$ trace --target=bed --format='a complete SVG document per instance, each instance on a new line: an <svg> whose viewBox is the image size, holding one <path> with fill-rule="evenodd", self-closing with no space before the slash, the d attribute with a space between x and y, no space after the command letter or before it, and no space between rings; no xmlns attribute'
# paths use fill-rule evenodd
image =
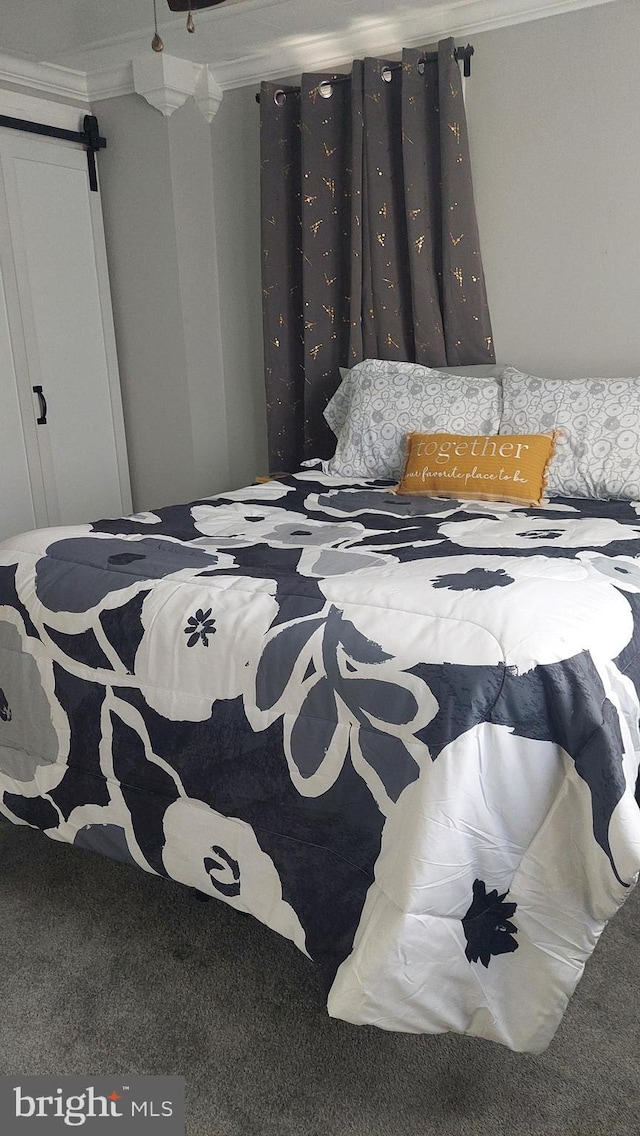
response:
<svg viewBox="0 0 640 1136"><path fill-rule="evenodd" d="M640 812L635 796L640 750L640 506L635 500L551 495L540 505L396 494L392 477L344 476L327 462L311 462L284 479L117 520L25 533L0 544L0 815L6 820L175 880L250 914L292 941L320 967L331 1016L408 1033L454 1031L491 1039L519 1051L540 1052L549 1044L602 929L628 895L640 869Z"/></svg>

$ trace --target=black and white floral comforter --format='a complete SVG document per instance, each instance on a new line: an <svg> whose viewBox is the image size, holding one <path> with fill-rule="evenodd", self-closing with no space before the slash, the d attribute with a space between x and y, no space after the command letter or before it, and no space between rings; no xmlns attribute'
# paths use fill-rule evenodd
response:
<svg viewBox="0 0 640 1136"><path fill-rule="evenodd" d="M5 818L190 885L252 915L293 941L321 967L332 1016L407 1032L461 1031L496 1040L518 1050L540 1051L548 1044L603 926L628 894L640 867L640 813L634 797L639 753L640 505L555 500L541 509L392 496L388 483L345 483L312 467L289 479L118 521L29 533L0 544L0 811Z"/></svg>

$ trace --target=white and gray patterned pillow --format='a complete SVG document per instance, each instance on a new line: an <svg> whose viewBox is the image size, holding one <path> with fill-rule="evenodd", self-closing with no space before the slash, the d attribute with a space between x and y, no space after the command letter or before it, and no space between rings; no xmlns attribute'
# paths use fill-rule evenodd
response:
<svg viewBox="0 0 640 1136"><path fill-rule="evenodd" d="M339 368L341 380L340 384L324 410L324 417L337 438L347 418L352 391L359 379L364 362L351 368ZM466 376L473 378L500 378L505 365L493 364L473 364L465 367L455 367L423 368L430 373ZM381 369L403 367L412 367L416 364L380 360L376 360ZM366 363L373 362L367 359Z"/></svg>
<svg viewBox="0 0 640 1136"><path fill-rule="evenodd" d="M608 499L613 498L640 499L640 377L563 379L539 378L506 366L503 375L503 413L500 429L501 434L540 433L558 430L555 456L550 464L547 490L548 494L570 497Z"/></svg>
<svg viewBox="0 0 640 1136"><path fill-rule="evenodd" d="M334 394L327 404L323 412L323 416L334 433L338 437L347 417L353 383L351 377L351 369L345 368L339 368L341 382Z"/></svg>
<svg viewBox="0 0 640 1136"><path fill-rule="evenodd" d="M498 432L501 410L501 386L497 378L454 375L413 363L376 360L366 360L352 368L341 385L345 388L337 404L338 415L325 416L334 429L338 422L338 440L334 457L322 465L326 473L347 477L396 478L401 476L405 460L405 437L411 431L446 432L461 434L494 434Z"/></svg>

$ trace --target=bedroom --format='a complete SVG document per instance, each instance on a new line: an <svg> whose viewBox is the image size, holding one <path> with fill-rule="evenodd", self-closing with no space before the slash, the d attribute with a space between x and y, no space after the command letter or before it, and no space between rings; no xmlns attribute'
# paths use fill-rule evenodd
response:
<svg viewBox="0 0 640 1136"><path fill-rule="evenodd" d="M257 82L226 91L209 130L190 101L167 119L131 93L92 103L109 146L99 159L135 508L144 509L251 482L266 470L259 289ZM539 374L618 376L637 374L638 220L635 191L639 147L634 46L640 30L638 6L630 0L592 6L553 4L554 16L483 29L481 19L427 28L426 41L459 28L476 48L466 95L475 189L485 271L498 358ZM482 1056L478 1046L466 1046L464 1084L455 1089L452 1051L437 1058L440 1094L459 1093L469 1111L458 1114L451 1131L473 1131L472 1087L476 1062L480 1079L534 1077L542 1097L526 1097L540 1131L615 1131L615 1108L622 1108L619 1131L630 1131L629 1095L614 1104L616 1085L638 1090L626 1048L594 1061L595 1035L572 1037L572 1061L584 1064L574 1101L564 1101L564 1128L540 1102L560 1073L551 1049L546 1066L510 1054ZM406 1094L408 1083L395 1064L420 1061L412 1038L371 1039L367 1061L381 1069L394 1053L394 1070ZM494 1081L482 1091L485 1123L500 1099L505 1131L519 1131L508 1095L498 1096ZM365 1132L402 1131L400 1092L393 1120L378 1097L379 1118L369 1112ZM215 361L220 384L214 409L202 377L200 351ZM260 1128L250 1111L245 1124L227 1114L227 1132L276 1131L277 1112ZM343 1113L335 1101L328 1105L334 1130L350 1130L352 1102L345 1096ZM28 53L34 38L19 39L5 16L6 50ZM196 299L180 294L186 263L191 271L198 242L206 249L190 279ZM305 1129L292 1101L286 1119L290 1131L325 1131L311 1119ZM411 1089L405 1131L418 1131L418 1093ZM371 1070L362 1051L351 1069L374 1092ZM196 301L217 292L220 310L212 320ZM339 1042L343 1047L367 1045L352 1030ZM607 1094L592 1084L606 1060ZM610 966L631 968L632 958L612 954ZM591 1130L570 1110L574 1107L593 1116ZM198 195L184 199L196 168ZM32 1066L40 1068L48 1052L40 1048ZM370 48L350 43L349 57ZM187 373L190 382L176 385L175 373ZM433 1132L448 1129L434 1114ZM631 946L634 926L622 923ZM446 5L459 17L459 9L482 6ZM253 949L249 933L242 941L249 954ZM364 1089L359 1088L359 1107L365 1108ZM626 1013L623 999L615 1014Z"/></svg>

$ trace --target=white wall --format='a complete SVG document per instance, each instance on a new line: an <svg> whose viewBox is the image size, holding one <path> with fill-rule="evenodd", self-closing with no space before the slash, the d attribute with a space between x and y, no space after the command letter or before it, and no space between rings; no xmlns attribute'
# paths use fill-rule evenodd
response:
<svg viewBox="0 0 640 1136"><path fill-rule="evenodd" d="M109 144L99 159L105 225L135 508L142 509L210 494L245 484L267 471L261 315L259 179L259 112L253 89L227 92L212 125L208 125L191 98L167 119L135 94L102 101L93 108Z"/></svg>
<svg viewBox="0 0 640 1136"><path fill-rule="evenodd" d="M98 159L134 506L144 509L187 500L228 488L229 479L226 415L222 355L210 137L208 126L191 100L167 119L135 94L98 102L94 108L108 146Z"/></svg>
<svg viewBox="0 0 640 1136"><path fill-rule="evenodd" d="M191 99L168 119L170 161L185 358L185 372L188 389L194 464L193 495L206 495L229 486L228 432L225 388L231 377L224 372L220 300L224 275L219 266L215 218L216 214L210 127Z"/></svg>
<svg viewBox="0 0 640 1136"><path fill-rule="evenodd" d="M237 486L251 482L256 475L268 473L263 349L262 345L260 220L259 107L255 100L256 88L244 88L226 92L211 126L218 268L221 284L220 295L223 359L228 427L230 479Z"/></svg>
<svg viewBox="0 0 640 1136"><path fill-rule="evenodd" d="M149 508L189 498L193 464L189 404L185 378L181 304L177 274L177 249L169 155L167 121L136 95L129 95L95 105L101 133L107 138L107 148L99 157L100 181L134 508Z"/></svg>
<svg viewBox="0 0 640 1136"><path fill-rule="evenodd" d="M638 194L640 179L640 69L635 49L640 42L640 4L635 0L619 2L477 35L466 99L478 220L497 357L530 371L557 376L640 374L640 212Z"/></svg>

